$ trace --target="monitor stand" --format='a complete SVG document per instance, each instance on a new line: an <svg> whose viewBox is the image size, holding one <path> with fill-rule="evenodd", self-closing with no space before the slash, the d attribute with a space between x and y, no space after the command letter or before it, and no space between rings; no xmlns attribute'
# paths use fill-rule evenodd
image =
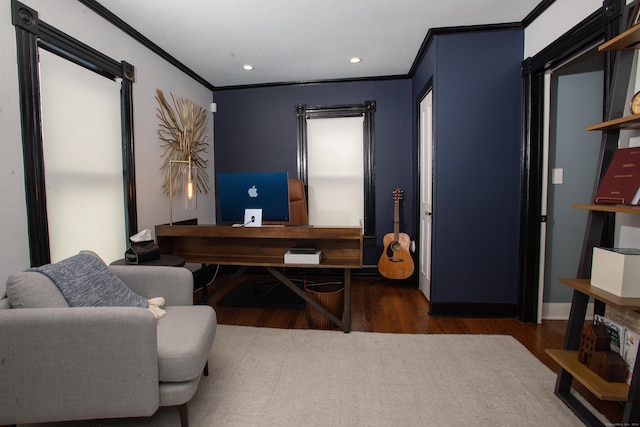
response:
<svg viewBox="0 0 640 427"><path fill-rule="evenodd" d="M244 221L243 226L246 227L262 227L262 209L245 209Z"/></svg>

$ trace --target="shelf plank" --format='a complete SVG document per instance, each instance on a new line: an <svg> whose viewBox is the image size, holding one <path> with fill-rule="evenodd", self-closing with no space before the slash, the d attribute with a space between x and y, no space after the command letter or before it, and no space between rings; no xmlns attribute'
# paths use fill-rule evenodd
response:
<svg viewBox="0 0 640 427"><path fill-rule="evenodd" d="M587 210L607 212L623 213L636 214L640 214L640 206L629 205L615 204L573 204L572 207L574 208Z"/></svg>
<svg viewBox="0 0 640 427"><path fill-rule="evenodd" d="M591 125L584 128L588 131L601 131L605 130L628 129L640 129L640 114L635 114L614 119L604 122Z"/></svg>
<svg viewBox="0 0 640 427"><path fill-rule="evenodd" d="M633 49L640 49L640 24L637 24L617 36L606 42L600 45L598 48L599 51L603 51L607 50L610 51L614 50Z"/></svg>
<svg viewBox="0 0 640 427"><path fill-rule="evenodd" d="M559 281L564 284L570 287L594 298L607 304L615 307L619 309L627 309L636 310L640 309L640 298L621 297L591 285L589 279L564 278L560 278Z"/></svg>
<svg viewBox="0 0 640 427"><path fill-rule="evenodd" d="M629 386L625 383L615 383L606 381L586 366L578 361L578 352L558 349L546 349L545 352L563 368L571 374L576 380L582 384L600 400L615 401L619 401L623 402L627 400L629 390Z"/></svg>

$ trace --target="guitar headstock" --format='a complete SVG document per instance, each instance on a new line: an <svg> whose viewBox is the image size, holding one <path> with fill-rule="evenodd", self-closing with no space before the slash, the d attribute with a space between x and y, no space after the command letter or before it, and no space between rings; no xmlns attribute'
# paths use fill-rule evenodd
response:
<svg viewBox="0 0 640 427"><path fill-rule="evenodd" d="M403 190L399 189L401 188L396 188L393 192L393 199L394 201L398 201L402 199L403 194Z"/></svg>

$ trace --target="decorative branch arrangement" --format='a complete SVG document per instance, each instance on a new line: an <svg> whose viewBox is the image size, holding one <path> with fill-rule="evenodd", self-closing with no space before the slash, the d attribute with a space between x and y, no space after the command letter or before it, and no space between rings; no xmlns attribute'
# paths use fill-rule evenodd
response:
<svg viewBox="0 0 640 427"><path fill-rule="evenodd" d="M176 98L170 93L172 104L169 103L160 89L156 89L156 99L159 104L157 116L160 120L158 135L161 142L161 146L165 149L162 155L165 159L161 169L165 177L163 188L165 194L169 195L169 169L171 160L181 160L185 161L191 158L192 166L200 168L197 175L197 188L199 192L209 193L209 180L207 170L208 159L202 157L209 145L206 141L207 137L207 115L206 110L187 98ZM172 172L173 190L179 193L183 191L180 184L184 179L184 167Z"/></svg>

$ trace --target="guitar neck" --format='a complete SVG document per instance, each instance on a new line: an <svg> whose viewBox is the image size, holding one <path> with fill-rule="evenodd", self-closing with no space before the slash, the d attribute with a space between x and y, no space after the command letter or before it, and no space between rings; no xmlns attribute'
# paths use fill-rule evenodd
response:
<svg viewBox="0 0 640 427"><path fill-rule="evenodd" d="M395 200L394 203L394 241L399 241L399 200Z"/></svg>

